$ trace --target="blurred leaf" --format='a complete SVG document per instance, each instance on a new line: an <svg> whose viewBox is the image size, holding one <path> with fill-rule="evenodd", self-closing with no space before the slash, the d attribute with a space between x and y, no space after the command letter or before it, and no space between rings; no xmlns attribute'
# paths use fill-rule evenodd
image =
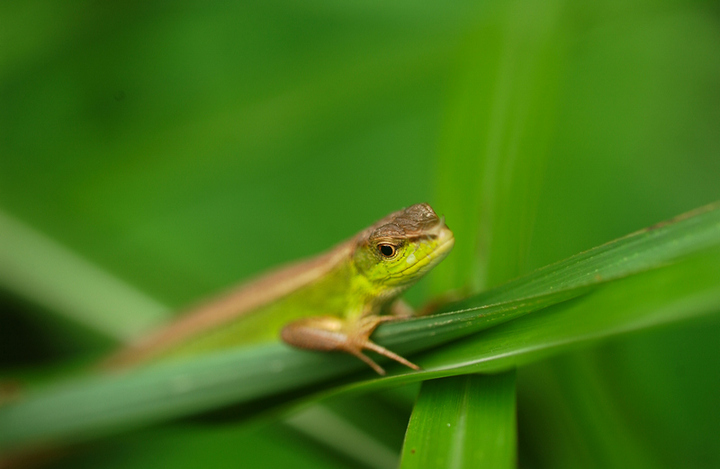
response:
<svg viewBox="0 0 720 469"><path fill-rule="evenodd" d="M175 425L150 428L122 435L116 438L82 446L77 450L65 455L56 455L47 468L95 469L99 467L113 469L170 467L187 469L218 468L237 468L240 461L242 468L286 467L336 469L345 468L360 469L368 467L355 464L349 459L340 457L309 439L281 425L267 426L247 425L235 426L209 426Z"/></svg>
<svg viewBox="0 0 720 469"><path fill-rule="evenodd" d="M470 285L472 292L494 286L528 271L526 263L549 144L554 131L556 109L559 103L556 96L563 73L562 61L565 48L564 29L557 26L562 17L562 1L512 2L505 8L491 8L466 36L458 52L459 70L454 77L454 88L443 125L437 172L438 206L451 223L458 239L465 240L456 247L456 254L438 267L437 292L442 293Z"/></svg>
<svg viewBox="0 0 720 469"><path fill-rule="evenodd" d="M720 402L715 391L720 385L720 378L716 339L720 333L720 314L618 337L586 350L565 354L521 368L518 375L518 409L522 466L563 468L588 467L717 467L720 460L716 437L720 432Z"/></svg>
<svg viewBox="0 0 720 469"><path fill-rule="evenodd" d="M549 146L553 136L567 44L566 32L562 25L564 1L535 2L509 2L505 8L491 8L466 36L458 55L460 71L454 77L455 90L451 97L443 127L437 175L439 208L448 207L447 213L458 240L455 255L439 267L434 277L436 292L443 293L461 287L467 292L477 292L501 284L528 272L528 255ZM414 435L415 440L433 441L432 450L425 444L425 453L433 456L411 459L406 449L404 462L415 460L422 467L432 460L440 468L451 459L453 467L471 466L508 467L515 464L515 445L506 445L509 440L514 441L514 420L510 439L495 438L497 433L478 426L476 438L438 439L430 428L427 435ZM515 386L505 389L504 402L513 408L508 414L514 418ZM460 454L486 455L487 460L481 457L458 458ZM484 297L479 301L489 304L503 300ZM491 386L486 391L478 390L483 396L496 390ZM502 320L506 320L521 312L521 308ZM557 284L556 289L561 290L566 286ZM465 304L477 302L477 296ZM425 382L422 389L434 384ZM453 454L446 459L438 455ZM580 295L580 290L567 296ZM455 310L464 306L452 305Z"/></svg>
<svg viewBox="0 0 720 469"><path fill-rule="evenodd" d="M511 371L497 375L469 375L425 381L408 426L402 457L401 468L475 468L479 467L508 468L515 467L516 445L515 372Z"/></svg>
<svg viewBox="0 0 720 469"><path fill-rule="evenodd" d="M551 461L561 467L623 467L644 468L661 467L658 460L652 452L643 447L627 426L621 410L614 406L608 397L605 384L587 363L582 363L582 352L560 356L551 360L547 368L549 377L539 378L535 384L542 393L555 372L561 375L560 386L567 392L563 410L557 409L560 415L550 416L543 423L547 432L557 431L569 438L568 445L561 444L555 445L553 451L561 454L548 454L541 450L542 458L547 462ZM580 422L592 422L591 434L583 435L579 427L569 434L556 426L556 421L569 418L565 413L569 408L578 413ZM537 448L535 442L529 442L528 446ZM544 412L541 408L535 412ZM568 460L572 460L572 464L567 464ZM586 435L588 442L583 441Z"/></svg>
<svg viewBox="0 0 720 469"><path fill-rule="evenodd" d="M552 266L462 304L466 310L386 325L375 335L379 342L402 352L418 350L471 333L559 302L556 306L467 339L454 342L417 360L425 371L371 380L354 388L380 386L477 371L497 371L536 360L577 343L710 312L720 308L720 210L713 205L668 223L631 235ZM88 377L50 388L0 409L0 446L52 439L84 438L227 405L298 388L363 368L353 357L335 356L292 350L280 343L216 353L184 361L170 362L135 370L124 375Z"/></svg>
<svg viewBox="0 0 720 469"><path fill-rule="evenodd" d="M529 252L529 266L539 267L682 211L720 198L720 185L713 181L720 172L720 95L717 84L720 73L719 25L718 9L705 2L691 4L674 1L657 3L612 1L601 4L566 4L564 24L569 41L558 105L556 134L552 141ZM719 467L720 450L708 436L719 434L711 416L718 415L719 399L706 391L718 387L712 376L720 376L720 361L716 360L717 325L702 334L685 332L689 326L677 324L647 333L626 335L614 340L612 349L601 343L590 352L572 352L570 356L520 369L518 378L521 467L571 468L578 467ZM612 412L597 412L598 407Z"/></svg>
<svg viewBox="0 0 720 469"><path fill-rule="evenodd" d="M125 343L144 335L149 330L167 320L169 313L167 309L142 293L108 274L52 240L4 214L0 210L0 237L3 241L0 245L0 285L29 300L40 304L80 324L87 326Z"/></svg>
<svg viewBox="0 0 720 469"><path fill-rule="evenodd" d="M398 454L376 435L366 432L353 420L344 419L339 413L333 411L322 405L314 405L292 415L285 419L285 424L316 441L321 442L352 459L373 468L393 469L397 467L398 459ZM377 423L382 423L385 416L381 415L370 415L370 417L377 417ZM365 412L369 411L369 407L364 407ZM356 403L357 406L363 403Z"/></svg>

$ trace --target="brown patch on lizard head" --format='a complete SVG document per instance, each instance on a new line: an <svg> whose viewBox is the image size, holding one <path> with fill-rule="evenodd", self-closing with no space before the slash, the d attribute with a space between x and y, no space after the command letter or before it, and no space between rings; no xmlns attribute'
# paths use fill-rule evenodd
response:
<svg viewBox="0 0 720 469"><path fill-rule="evenodd" d="M391 239L416 239L422 237L432 237L437 236L438 230L444 226L443 220L439 218L432 208L426 203L422 203L413 205L405 209L393 213L384 218L374 225L369 228L369 233L368 240Z"/></svg>

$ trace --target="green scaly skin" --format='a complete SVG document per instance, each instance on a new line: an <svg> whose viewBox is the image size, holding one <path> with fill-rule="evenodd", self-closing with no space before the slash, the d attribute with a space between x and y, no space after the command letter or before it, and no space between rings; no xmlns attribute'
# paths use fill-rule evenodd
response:
<svg viewBox="0 0 720 469"><path fill-rule="evenodd" d="M121 365L156 359L193 355L220 349L277 340L278 336L291 345L312 350L348 352L363 360L381 375L385 371L363 353L362 349L370 349L416 369L414 364L372 343L368 337L378 324L394 317L380 315L400 294L430 270L448 254L455 242L452 233L428 204L418 204L389 215L325 255L267 276L242 288L237 292L201 308L188 318L183 319L119 356ZM210 310L222 303L225 309L233 307L234 301L238 313L219 321L201 322L202 315L211 316ZM268 289L289 285L282 293L267 295L269 300L249 308L243 306L249 297L266 294ZM297 281L303 274L309 277L308 281Z"/></svg>

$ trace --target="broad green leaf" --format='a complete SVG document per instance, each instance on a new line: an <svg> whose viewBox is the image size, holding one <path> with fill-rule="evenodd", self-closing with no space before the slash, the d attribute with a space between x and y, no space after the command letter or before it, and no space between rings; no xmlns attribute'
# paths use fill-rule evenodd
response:
<svg viewBox="0 0 720 469"><path fill-rule="evenodd" d="M510 371L499 375L468 375L425 381L423 385L409 424L404 444L401 465L402 469L421 468L466 468L489 467L502 469L515 467L516 445L515 371Z"/></svg>
<svg viewBox="0 0 720 469"><path fill-rule="evenodd" d="M469 372L496 371L531 362L574 345L641 328L710 313L720 309L720 209L708 207L691 216L631 235L560 263L490 293L478 296L476 305L464 303L465 310L383 326L377 335L378 341L401 351L418 350L469 334L535 310L555 306L466 339L455 342L417 359L424 371L370 380L353 388L371 388ZM0 446L24 444L34 441L87 438L218 407L296 389L364 368L350 357L334 356L293 350L279 343L259 347L226 351L183 361L164 363L119 375L87 377L50 387L0 409Z"/></svg>

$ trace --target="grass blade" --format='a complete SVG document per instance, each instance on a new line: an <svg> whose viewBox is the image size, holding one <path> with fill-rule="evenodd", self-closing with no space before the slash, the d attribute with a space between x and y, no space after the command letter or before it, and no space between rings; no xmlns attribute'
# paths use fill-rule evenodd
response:
<svg viewBox="0 0 720 469"><path fill-rule="evenodd" d="M401 465L401 469L424 468L474 468L478 467L511 468L515 466L516 444L515 371L494 375L467 375L424 382L407 431Z"/></svg>
<svg viewBox="0 0 720 469"><path fill-rule="evenodd" d="M167 320L170 316L168 308L106 272L40 233L0 211L0 267L0 285L21 296L27 298L63 315L67 318L126 343L138 338Z"/></svg>

